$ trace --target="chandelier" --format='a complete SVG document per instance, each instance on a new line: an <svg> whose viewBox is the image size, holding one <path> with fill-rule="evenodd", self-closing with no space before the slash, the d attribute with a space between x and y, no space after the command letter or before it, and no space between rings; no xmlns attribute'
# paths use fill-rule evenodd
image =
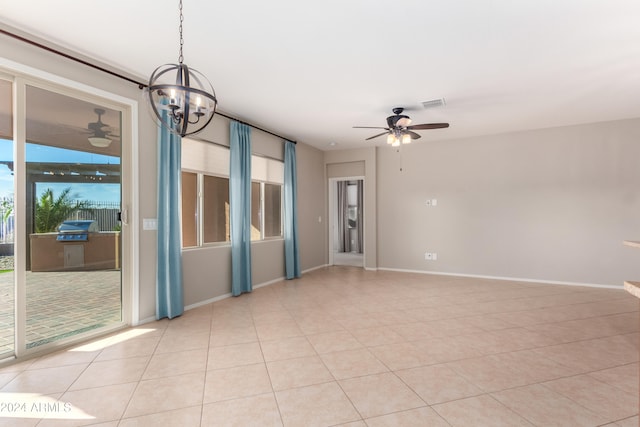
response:
<svg viewBox="0 0 640 427"><path fill-rule="evenodd" d="M210 123L215 113L217 101L213 87L204 75L183 63L183 25L182 0L179 0L180 17L179 32L180 38L178 64L163 64L152 73L147 90L150 105L157 122L172 132L182 137L200 132Z"/></svg>

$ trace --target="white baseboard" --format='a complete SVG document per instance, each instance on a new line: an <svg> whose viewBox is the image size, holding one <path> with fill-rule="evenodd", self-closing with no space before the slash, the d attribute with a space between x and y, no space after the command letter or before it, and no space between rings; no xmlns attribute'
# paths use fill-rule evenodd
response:
<svg viewBox="0 0 640 427"><path fill-rule="evenodd" d="M232 296L232 294L231 293L227 293L213 298L202 301L186 306L185 307L185 311L186 311L200 307L208 304L228 298Z"/></svg>
<svg viewBox="0 0 640 427"><path fill-rule="evenodd" d="M231 293L227 293L220 296L209 299L186 306L185 307L185 311L197 308L201 306L216 302L233 296ZM256 289L274 284L286 280L286 277L280 277L275 279L255 285L252 289ZM314 270L322 268L328 266L325 264L302 271L302 274L307 273ZM156 319L154 318L148 321L153 321Z"/></svg>
<svg viewBox="0 0 640 427"><path fill-rule="evenodd" d="M612 289L624 289L624 285L613 285L560 281L498 276L444 272L417 270L380 267L376 268L365 268L366 271L392 271L397 272L458 277L463 277L495 280L545 284L588 287ZM185 311L193 309L231 297L232 293L228 293L219 296L186 306ZM286 280L285 277L281 277L255 285L252 289L256 289L274 284ZM322 268L329 267L328 263L304 270L303 269L302 274L308 273ZM155 317L150 318L142 319L132 326L137 326L156 321Z"/></svg>
<svg viewBox="0 0 640 427"><path fill-rule="evenodd" d="M137 322L134 324L131 325L133 326L139 326L144 324L149 323L156 321L156 318L154 317L148 317L150 318L141 319Z"/></svg>
<svg viewBox="0 0 640 427"><path fill-rule="evenodd" d="M302 271L302 274L306 273L323 268L328 267L329 267L329 264L323 264L321 265L307 269Z"/></svg>
<svg viewBox="0 0 640 427"><path fill-rule="evenodd" d="M614 289L623 289L624 285L613 285L601 284L585 283L536 279L494 276L470 274L442 272L418 270L402 269L388 268L378 267L379 270L400 272L433 275L476 278L481 279L486 279L506 281L511 281L531 283L548 284L556 285L588 287Z"/></svg>

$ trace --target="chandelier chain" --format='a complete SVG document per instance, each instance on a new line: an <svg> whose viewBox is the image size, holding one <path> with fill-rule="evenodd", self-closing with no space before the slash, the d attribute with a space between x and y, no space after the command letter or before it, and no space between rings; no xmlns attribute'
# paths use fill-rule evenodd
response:
<svg viewBox="0 0 640 427"><path fill-rule="evenodd" d="M149 102L158 124L165 127L169 131L182 137L194 134L200 131L210 123L215 113L217 101L213 88L205 76L195 70L188 68L183 62L183 49L184 45L183 30L184 17L183 12L183 0L179 0L179 64L166 64L159 67L153 72L150 78L148 88Z"/></svg>
<svg viewBox="0 0 640 427"><path fill-rule="evenodd" d="M182 64L183 62L183 46L184 42L183 35L183 21L184 19L182 10L183 10L182 0L180 0L179 3L180 18L179 31L180 40L179 55L179 63Z"/></svg>

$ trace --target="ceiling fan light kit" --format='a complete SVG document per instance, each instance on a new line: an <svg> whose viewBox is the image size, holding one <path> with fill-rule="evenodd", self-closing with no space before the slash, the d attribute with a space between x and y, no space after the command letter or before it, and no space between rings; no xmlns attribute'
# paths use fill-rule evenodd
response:
<svg viewBox="0 0 640 427"><path fill-rule="evenodd" d="M400 131L396 131L398 132L389 133L387 137L387 144L388 144L394 147L400 146L402 144L408 144L412 142L412 139L410 133L403 133Z"/></svg>
<svg viewBox="0 0 640 427"><path fill-rule="evenodd" d="M182 32L183 15L182 10L182 0L179 1L180 20L179 30L180 42L178 64L165 64L159 67L152 73L146 91L151 109L158 124L181 136L191 135L201 131L212 121L217 105L217 100L214 89L208 79L202 74L183 63L183 46L184 42Z"/></svg>
<svg viewBox="0 0 640 427"><path fill-rule="evenodd" d="M105 148L107 147L111 144L112 140L108 138L104 137L89 137L88 139L90 144L95 147L100 148Z"/></svg>

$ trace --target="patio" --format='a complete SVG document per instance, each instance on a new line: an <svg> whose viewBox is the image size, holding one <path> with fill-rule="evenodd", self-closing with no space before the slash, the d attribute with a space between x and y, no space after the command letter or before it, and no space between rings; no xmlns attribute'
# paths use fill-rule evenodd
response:
<svg viewBox="0 0 640 427"><path fill-rule="evenodd" d="M27 312L26 338L27 348L33 347L118 322L121 318L121 283L119 270L99 271L49 272L26 272ZM14 352L14 272L0 273L0 355Z"/></svg>

